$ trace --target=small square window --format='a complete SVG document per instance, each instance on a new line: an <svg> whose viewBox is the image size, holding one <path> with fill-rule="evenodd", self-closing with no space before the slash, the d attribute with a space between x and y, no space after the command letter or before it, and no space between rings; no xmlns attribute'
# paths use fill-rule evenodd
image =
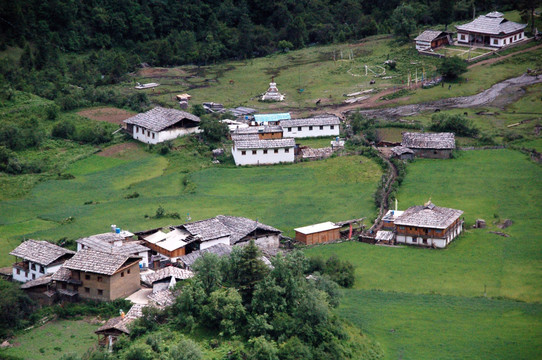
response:
<svg viewBox="0 0 542 360"><path fill-rule="evenodd" d="M88 293L86 294L90 293L90 288L86 287L84 288L85 292L86 293Z"/></svg>
<svg viewBox="0 0 542 360"><path fill-rule="evenodd" d="M268 152L267 148L266 150L265 148L263 151L263 154L267 154Z"/></svg>
<svg viewBox="0 0 542 360"><path fill-rule="evenodd" d="M124 277L124 272L121 272L121 277Z"/></svg>
<svg viewBox="0 0 542 360"><path fill-rule="evenodd" d="M319 126L319 130L323 130L324 128L324 126Z"/></svg>
<svg viewBox="0 0 542 360"><path fill-rule="evenodd" d="M302 131L302 127L298 127L298 131Z"/></svg>
<svg viewBox="0 0 542 360"><path fill-rule="evenodd" d="M98 289L98 295L102 296L103 294L103 290L102 289Z"/></svg>
<svg viewBox="0 0 542 360"><path fill-rule="evenodd" d="M86 276L85 274L85 280L90 280L91 278L91 276L87 274Z"/></svg>
<svg viewBox="0 0 542 360"><path fill-rule="evenodd" d="M30 269L33 270L35 270L35 266L32 262L30 265Z"/></svg>
<svg viewBox="0 0 542 360"><path fill-rule="evenodd" d="M427 242L428 244L427 239L423 239L423 244L427 244Z"/></svg>
<svg viewBox="0 0 542 360"><path fill-rule="evenodd" d="M132 269L127 269L127 274L130 274L131 270Z"/></svg>
<svg viewBox="0 0 542 360"><path fill-rule="evenodd" d="M283 151L285 151L285 153L289 153L289 149L287 148Z"/></svg>
<svg viewBox="0 0 542 360"><path fill-rule="evenodd" d="M20 269L17 268L16 271L16 272L19 276L20 272Z"/></svg>
<svg viewBox="0 0 542 360"><path fill-rule="evenodd" d="M312 131L313 130L313 126L309 126L309 131Z"/></svg>
<svg viewBox="0 0 542 360"><path fill-rule="evenodd" d="M334 129L334 125L330 125L330 129L333 130Z"/></svg>
<svg viewBox="0 0 542 360"><path fill-rule="evenodd" d="M412 242L413 240L413 242L417 242L417 238L413 238Z"/></svg>
<svg viewBox="0 0 542 360"><path fill-rule="evenodd" d="M246 151L242 151L241 153L242 155L246 155Z"/></svg>
<svg viewBox="0 0 542 360"><path fill-rule="evenodd" d="M67 287L66 283L62 283L61 286L61 288L65 290Z"/></svg>
<svg viewBox="0 0 542 360"><path fill-rule="evenodd" d="M103 282L103 280L102 276L98 276L97 279L98 282Z"/></svg>
<svg viewBox="0 0 542 360"><path fill-rule="evenodd" d="M288 127L288 132L291 132L292 130L292 128L290 127Z"/></svg>
<svg viewBox="0 0 542 360"><path fill-rule="evenodd" d="M257 154L257 150L252 150L252 154L255 155Z"/></svg>
<svg viewBox="0 0 542 360"><path fill-rule="evenodd" d="M278 153L278 149L274 149L274 153L277 154Z"/></svg>

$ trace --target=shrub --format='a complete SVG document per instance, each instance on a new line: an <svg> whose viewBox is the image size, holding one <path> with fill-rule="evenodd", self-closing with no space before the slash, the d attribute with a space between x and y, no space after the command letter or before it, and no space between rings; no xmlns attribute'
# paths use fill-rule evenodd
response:
<svg viewBox="0 0 542 360"><path fill-rule="evenodd" d="M467 72L467 63L457 56L451 57L445 57L437 67L437 71L445 78L451 80L458 78L463 73Z"/></svg>
<svg viewBox="0 0 542 360"><path fill-rule="evenodd" d="M65 120L59 122L53 127L51 135L55 138L69 139L73 138L74 135L76 130L75 125L69 121Z"/></svg>
<svg viewBox="0 0 542 360"><path fill-rule="evenodd" d="M438 113L433 115L431 121L430 130L434 131L443 132L452 132L459 136L463 136L474 137L478 135L479 131L465 115L459 114L454 114Z"/></svg>
<svg viewBox="0 0 542 360"><path fill-rule="evenodd" d="M198 344L193 341L189 339L184 339L179 342L177 346L173 347L170 353L171 360L198 360L203 359L203 354Z"/></svg>

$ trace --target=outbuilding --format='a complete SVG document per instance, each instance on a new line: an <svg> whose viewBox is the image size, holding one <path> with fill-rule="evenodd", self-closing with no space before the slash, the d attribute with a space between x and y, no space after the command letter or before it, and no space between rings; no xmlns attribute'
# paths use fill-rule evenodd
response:
<svg viewBox="0 0 542 360"><path fill-rule="evenodd" d="M452 42L450 33L444 31L430 30L426 30L414 39L416 46L416 50L421 51L425 51L437 48L441 46L450 44Z"/></svg>
<svg viewBox="0 0 542 360"><path fill-rule="evenodd" d="M187 112L174 109L169 109L161 107L155 107L154 109L134 116L125 120L126 127L126 131L132 135L134 139L150 144L155 144L189 134L199 132L199 128L200 118Z"/></svg>
<svg viewBox="0 0 542 360"><path fill-rule="evenodd" d="M416 157L428 158L445 159L450 158L455 147L455 137L453 133L422 133L406 132L402 134L402 140L401 147L411 149Z"/></svg>
<svg viewBox="0 0 542 360"><path fill-rule="evenodd" d="M295 233L295 239L298 241L308 245L324 243L340 239L340 228L341 227L330 221L294 229Z"/></svg>

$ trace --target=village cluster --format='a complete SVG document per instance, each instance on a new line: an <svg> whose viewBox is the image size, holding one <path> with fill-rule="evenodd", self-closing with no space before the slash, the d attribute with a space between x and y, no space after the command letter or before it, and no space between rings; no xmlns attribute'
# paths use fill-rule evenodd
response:
<svg viewBox="0 0 542 360"><path fill-rule="evenodd" d="M77 251L72 251L46 241L26 240L9 253L16 258L9 276L15 281L22 283L21 288L41 304L50 304L60 301L94 300L107 301L144 294L144 301L139 301L125 314L110 320L96 331L103 344L112 343L119 335L130 333L128 323L141 316L143 306L163 307L172 304L175 298L174 289L176 283L194 277L192 266L205 252L222 256L230 254L234 246L246 246L251 240L262 250L264 263L272 267L269 258L281 251L285 243L295 241L307 245L321 244L346 239L357 239L365 242L389 245L402 244L432 248L444 248L464 231L463 211L437 206L429 201L423 205L413 206L403 211L397 209L388 211L371 231L363 231L362 218L340 222L326 222L295 228L295 240L284 237L281 230L254 220L242 217L219 215L213 218L162 228L131 232L113 225L108 232L77 239ZM236 119L222 120L229 126L232 143L231 151L236 165L262 165L294 162L299 159L327 157L344 146L344 141L339 138L341 121L337 116L325 114L313 117L293 119L289 113L257 114L255 109L243 107L225 110L220 104L204 103L207 112L226 111L234 115ZM199 132L200 117L181 110L156 107L125 120L124 128L134 139L149 144L156 144L182 136ZM479 17L470 23L458 27L458 43L473 44L498 48L523 40L525 26L504 19L501 13L494 12ZM455 148L454 133L420 133L404 132L401 143L391 147L390 156L402 160L409 160L416 157L449 159ZM416 48L421 51L427 51L452 42L451 33L428 30L416 38ZM334 137L328 149L310 149L296 144L296 138ZM261 98L265 101L284 101L273 79L268 90ZM186 108L190 95L184 94L178 97L182 108Z"/></svg>

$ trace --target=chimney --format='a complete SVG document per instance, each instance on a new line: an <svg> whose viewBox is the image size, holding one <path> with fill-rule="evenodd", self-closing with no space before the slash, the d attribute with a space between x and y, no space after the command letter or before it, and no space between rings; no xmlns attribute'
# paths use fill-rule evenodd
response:
<svg viewBox="0 0 542 360"><path fill-rule="evenodd" d="M111 230L114 234L116 231L116 225L112 224L111 226Z"/></svg>

